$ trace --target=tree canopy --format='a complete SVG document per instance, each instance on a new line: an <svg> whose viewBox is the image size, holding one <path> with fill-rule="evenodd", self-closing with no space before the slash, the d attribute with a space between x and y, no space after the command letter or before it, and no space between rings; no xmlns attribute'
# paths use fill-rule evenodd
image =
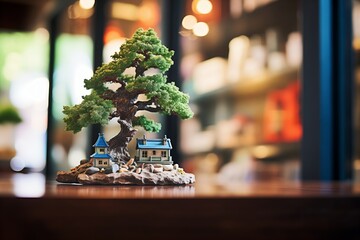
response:
<svg viewBox="0 0 360 240"><path fill-rule="evenodd" d="M169 69L173 63L172 58L174 52L163 45L153 29L146 30L138 29L130 40L129 38L112 57L112 61L99 67L91 78L83 80L86 88L92 90L90 94L83 97L83 101L79 104L74 106L65 106L63 111L65 115L66 129L76 132L91 124L99 123L105 125L111 118L119 118L118 122L126 123L133 126L141 126L147 131L157 132L161 129L161 125L153 120L149 119L145 116L135 114L139 111L157 112L168 115L177 115L182 119L191 118L193 114L189 106L189 96L181 91L173 82L168 82L165 74ZM117 89L109 88L110 84L117 84ZM147 98L140 101L139 96L143 94ZM131 75L129 70L133 70Z"/></svg>

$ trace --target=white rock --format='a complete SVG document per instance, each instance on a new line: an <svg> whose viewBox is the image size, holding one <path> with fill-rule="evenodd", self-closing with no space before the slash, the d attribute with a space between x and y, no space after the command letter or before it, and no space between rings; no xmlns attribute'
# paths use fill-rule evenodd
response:
<svg viewBox="0 0 360 240"><path fill-rule="evenodd" d="M156 168L155 167L153 172L155 173L159 173L163 172L163 168L161 167L162 168L157 167Z"/></svg>
<svg viewBox="0 0 360 240"><path fill-rule="evenodd" d="M174 165L163 165L163 170L166 171L172 171L174 169L173 166Z"/></svg>

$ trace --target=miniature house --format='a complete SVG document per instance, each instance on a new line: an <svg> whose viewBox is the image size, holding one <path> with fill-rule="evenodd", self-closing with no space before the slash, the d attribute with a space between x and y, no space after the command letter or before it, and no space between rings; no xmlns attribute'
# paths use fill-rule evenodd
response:
<svg viewBox="0 0 360 240"><path fill-rule="evenodd" d="M139 163L165 164L173 164L172 158L170 155L170 150L172 149L171 140L166 137L166 136L162 139L146 139L146 138L145 134L143 139L137 139L136 146L136 155L135 160Z"/></svg>
<svg viewBox="0 0 360 240"><path fill-rule="evenodd" d="M100 168L109 167L112 163L112 159L110 155L108 154L108 150L109 146L106 141L103 135L99 133L99 134L98 138L96 142L93 146L95 149L95 153L94 153L90 156L93 160L93 166L96 167Z"/></svg>

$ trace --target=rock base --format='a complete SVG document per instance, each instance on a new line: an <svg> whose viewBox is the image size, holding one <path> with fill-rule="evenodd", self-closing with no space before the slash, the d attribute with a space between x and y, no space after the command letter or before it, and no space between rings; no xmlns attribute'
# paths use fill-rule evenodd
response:
<svg viewBox="0 0 360 240"><path fill-rule="evenodd" d="M180 185L191 184L195 182L195 178L194 174L186 173L179 173L175 171L166 171L159 173L153 173L144 171L139 174L135 172L131 172L115 173L107 174L97 173L92 175L80 174L79 173L78 180L79 183L89 185L89 184L108 185Z"/></svg>
<svg viewBox="0 0 360 240"><path fill-rule="evenodd" d="M64 183L79 183L89 185L183 185L195 183L195 174L187 173L181 168L177 164L173 165L149 164L143 164L139 167L132 159L126 163L120 163L119 167L114 168L115 163L110 169L102 169L94 168L91 162L85 162L69 172L60 171L57 175L57 181Z"/></svg>

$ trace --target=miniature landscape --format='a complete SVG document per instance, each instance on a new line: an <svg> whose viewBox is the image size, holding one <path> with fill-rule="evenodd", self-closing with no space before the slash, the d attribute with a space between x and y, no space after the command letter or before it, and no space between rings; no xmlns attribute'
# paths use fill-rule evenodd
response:
<svg viewBox="0 0 360 240"><path fill-rule="evenodd" d="M131 159L127 164L115 165L118 167L113 167L102 170L91 166L92 164L90 161L83 164L78 167L73 169L69 172L62 171L58 173L56 181L64 183L79 183L83 184L116 185L176 185L191 184L195 182L195 176L190 173L185 173L183 169L179 168L178 164L171 165L151 164L143 164L139 166ZM113 172L113 170L119 168L119 170Z"/></svg>
<svg viewBox="0 0 360 240"><path fill-rule="evenodd" d="M112 57L112 61L99 67L91 78L84 80L85 87L92 92L88 95L83 97L83 101L79 104L72 106L64 106L64 121L66 125L66 130L77 133L84 127L94 124L106 125L112 119L116 118L119 125L119 133L107 142L101 133L94 145L95 151L89 158L81 161L79 165L68 172L62 171L57 173L57 181L65 183L100 184L129 184L142 185L146 184L165 185L190 184L195 182L195 175L186 172L173 162L170 152L172 148L171 141L165 135L163 139L136 139L136 157L131 157L127 146L137 132L136 126L140 127L149 132L159 132L162 125L149 118L143 112L159 113L167 115L176 115L182 119L192 118L193 113L189 106L189 95L184 93L172 82L168 82L166 73L173 63L172 58L174 52L163 45L153 29L146 30L138 29L130 40L129 38Z"/></svg>
<svg viewBox="0 0 360 240"><path fill-rule="evenodd" d="M174 185L191 184L195 182L195 175L186 172L176 164L172 164L170 153L171 145L170 139L145 139L137 139L137 151L139 154L135 157L136 161L132 158L126 163L122 161L118 162L114 162L111 156L107 154L109 146L105 140L103 134L99 134L98 139L94 145L95 153L91 155L90 160L82 160L79 166L72 169L68 172L62 171L58 172L56 181L64 183L99 184L108 185L108 184L143 185ZM155 156L158 151L163 156ZM150 154L155 152L155 155Z"/></svg>

